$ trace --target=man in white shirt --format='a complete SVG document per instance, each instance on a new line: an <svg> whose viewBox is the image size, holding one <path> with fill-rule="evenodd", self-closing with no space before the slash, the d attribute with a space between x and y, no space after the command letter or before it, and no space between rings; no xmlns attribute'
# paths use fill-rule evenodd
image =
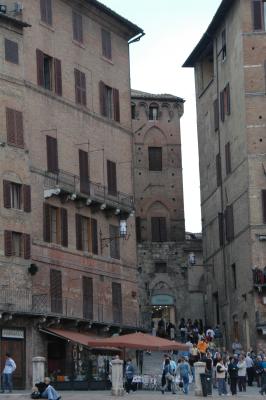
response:
<svg viewBox="0 0 266 400"><path fill-rule="evenodd" d="M16 370L16 366L15 362L11 357L10 353L6 353L6 357L5 364L2 374L3 380L3 385L2 392L3 394L5 390L8 390L10 394L11 392L12 394L12 376L15 370Z"/></svg>

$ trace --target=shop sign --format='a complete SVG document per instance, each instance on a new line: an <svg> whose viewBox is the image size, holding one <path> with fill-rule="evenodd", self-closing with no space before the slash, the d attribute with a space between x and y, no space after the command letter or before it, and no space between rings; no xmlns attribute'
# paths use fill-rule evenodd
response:
<svg viewBox="0 0 266 400"><path fill-rule="evenodd" d="M152 296L151 300L151 304L154 305L173 305L174 303L174 301L173 296L165 294L159 294L161 295L156 295Z"/></svg>
<svg viewBox="0 0 266 400"><path fill-rule="evenodd" d="M24 330L18 329L2 329L2 337L5 338L23 339L24 339Z"/></svg>

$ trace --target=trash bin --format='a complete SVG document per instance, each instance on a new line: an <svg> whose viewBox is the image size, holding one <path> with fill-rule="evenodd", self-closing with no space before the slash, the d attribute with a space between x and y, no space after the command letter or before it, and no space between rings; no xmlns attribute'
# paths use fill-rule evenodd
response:
<svg viewBox="0 0 266 400"><path fill-rule="evenodd" d="M207 388L207 393L208 395L212 395L212 375L210 374L206 374Z"/></svg>
<svg viewBox="0 0 266 400"><path fill-rule="evenodd" d="M207 395L212 395L212 379L211 375L204 373L205 374L200 374L201 383L202 387L202 395L205 397L209 396Z"/></svg>

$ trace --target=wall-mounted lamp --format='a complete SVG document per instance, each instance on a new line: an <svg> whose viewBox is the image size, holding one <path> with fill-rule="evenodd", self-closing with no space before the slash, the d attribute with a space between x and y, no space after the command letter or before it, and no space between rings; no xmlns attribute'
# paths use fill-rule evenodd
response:
<svg viewBox="0 0 266 400"><path fill-rule="evenodd" d="M117 239L121 239L128 240L129 236L127 232L127 221L121 219L119 225L119 235L115 236L107 237L102 237L102 233L100 230L100 234L101 252L101 254L104 248L109 246L110 242Z"/></svg>
<svg viewBox="0 0 266 400"><path fill-rule="evenodd" d="M100 210L102 210L102 211L106 209L106 204L104 203L100 206Z"/></svg>

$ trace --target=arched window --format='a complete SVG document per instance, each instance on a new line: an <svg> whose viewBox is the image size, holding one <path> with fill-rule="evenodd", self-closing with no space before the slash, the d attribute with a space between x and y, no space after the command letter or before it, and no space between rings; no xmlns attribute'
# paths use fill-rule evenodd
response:
<svg viewBox="0 0 266 400"><path fill-rule="evenodd" d="M149 107L149 120L158 120L159 112L159 108L157 104L155 103L151 103Z"/></svg>

